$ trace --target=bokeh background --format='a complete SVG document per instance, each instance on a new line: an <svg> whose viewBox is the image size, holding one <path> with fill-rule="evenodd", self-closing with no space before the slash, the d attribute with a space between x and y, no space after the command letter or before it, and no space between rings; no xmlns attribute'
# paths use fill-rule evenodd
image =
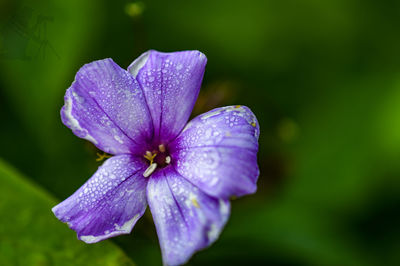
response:
<svg viewBox="0 0 400 266"><path fill-rule="evenodd" d="M54 218L50 208L71 194L90 177L101 163L96 161L96 150L93 145L76 137L60 122L59 111L63 103L63 96L81 65L95 60L110 57L125 69L139 54L149 49L164 51L198 49L207 55L208 63L201 92L193 116L219 106L241 104L249 106L257 116L261 126L259 161L261 173L256 194L233 200L232 215L219 240L209 248L196 254L187 265L400 265L400 2L395 0L326 0L170 1L72 0L66 1L44 0L2 1L0 8L0 265L161 265L161 257L157 237L150 213L146 213L134 228L133 233L89 246L77 240L74 232Z"/></svg>

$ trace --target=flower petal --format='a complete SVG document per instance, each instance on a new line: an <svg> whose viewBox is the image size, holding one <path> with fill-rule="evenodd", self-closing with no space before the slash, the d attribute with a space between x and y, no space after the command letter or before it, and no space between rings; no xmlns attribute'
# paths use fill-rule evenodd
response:
<svg viewBox="0 0 400 266"><path fill-rule="evenodd" d="M148 201L156 227L162 252L164 264L171 265L183 264L189 260L193 253L208 246L217 239L229 216L230 210L230 206L229 201L211 197L204 193L181 176L171 167L167 167L151 175L149 180L147 190L147 195Z"/></svg>
<svg viewBox="0 0 400 266"><path fill-rule="evenodd" d="M57 218L68 224L70 228L76 231L79 239L87 243L94 243L117 235L130 233L137 220L142 216L145 211L147 205L146 196L146 190L147 180L143 176L143 171L146 166L144 162L129 155L119 155L109 158L88 181L71 196L53 208L52 210Z"/></svg>
<svg viewBox="0 0 400 266"><path fill-rule="evenodd" d="M169 146L174 166L178 172L192 183L197 186L210 195L227 199L231 196L240 196L255 192L256 188L256 184L259 174L257 159L259 128L256 118L249 108L242 106L230 106L212 110L195 118L185 127L180 135Z"/></svg>
<svg viewBox="0 0 400 266"><path fill-rule="evenodd" d="M204 73L207 60L204 54L198 51L186 51L170 53L163 53L155 51L148 51L142 55L129 66L128 71L138 80L144 91L153 121L154 129L155 142L160 143L166 143L177 136L186 123L190 115L198 95Z"/></svg>
<svg viewBox="0 0 400 266"><path fill-rule="evenodd" d="M142 90L136 80L125 70L121 68L111 59L105 59L86 64L80 69L76 75L75 80L67 91L65 97L65 104L61 111L63 123L71 129L78 136L86 139L92 142L100 149L110 154L133 153L139 154L143 152L142 145L152 137L153 127L149 110Z"/></svg>

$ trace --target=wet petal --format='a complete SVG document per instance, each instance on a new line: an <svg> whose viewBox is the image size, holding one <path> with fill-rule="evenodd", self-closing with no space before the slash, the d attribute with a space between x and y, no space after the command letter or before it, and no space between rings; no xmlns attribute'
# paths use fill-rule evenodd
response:
<svg viewBox="0 0 400 266"><path fill-rule="evenodd" d="M186 123L190 115L199 92L207 60L204 54L198 51L188 51L169 53L163 53L155 51L148 51L142 55L129 66L128 71L138 80L144 91L151 114L153 118L155 142L162 142L166 143L177 136Z"/></svg>
<svg viewBox="0 0 400 266"><path fill-rule="evenodd" d="M188 261L195 252L208 246L217 239L229 216L230 210L230 206L229 201L211 197L204 193L181 176L171 167L167 167L157 172L150 177L147 190L147 195L148 201L156 227L162 252L164 264L171 265L175 265L182 264Z"/></svg>
<svg viewBox="0 0 400 266"><path fill-rule="evenodd" d="M145 99L143 92L135 79L125 70L121 68L110 59L104 59L84 65L78 72L73 83L66 93L65 98L65 104L61 111L63 123L71 129L78 136L86 139L92 142L100 149L108 153L114 154L129 153L143 153L142 148L143 144L152 137L153 127L151 117Z"/></svg>
<svg viewBox="0 0 400 266"><path fill-rule="evenodd" d="M231 196L240 196L255 192L256 188L256 184L259 174L257 159L259 128L256 118L249 108L242 106L230 106L212 110L193 119L184 129L174 142L169 146L174 167L183 176L210 195L227 199Z"/></svg>
<svg viewBox="0 0 400 266"><path fill-rule="evenodd" d="M53 208L52 210L57 218L68 224L70 228L76 231L79 239L87 243L94 243L117 235L130 233L137 220L142 216L145 211L147 205L146 196L146 191L147 179L143 177L143 171L146 166L141 160L133 158L131 155L117 155L107 160L89 180L71 196Z"/></svg>

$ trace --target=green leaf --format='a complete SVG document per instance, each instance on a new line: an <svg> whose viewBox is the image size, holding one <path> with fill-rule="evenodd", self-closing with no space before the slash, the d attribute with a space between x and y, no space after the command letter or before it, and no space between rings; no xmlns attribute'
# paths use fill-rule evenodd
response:
<svg viewBox="0 0 400 266"><path fill-rule="evenodd" d="M0 260L3 265L116 265L133 265L133 263L121 250L109 241L105 241L91 245L86 244L78 240L74 232L65 225L57 220L50 209L56 204L56 200L40 188L28 181L15 170L0 159L0 252Z"/></svg>

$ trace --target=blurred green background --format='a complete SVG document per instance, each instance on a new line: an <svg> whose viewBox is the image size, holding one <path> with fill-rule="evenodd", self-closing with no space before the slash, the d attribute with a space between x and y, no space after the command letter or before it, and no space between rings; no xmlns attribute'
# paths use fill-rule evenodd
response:
<svg viewBox="0 0 400 266"><path fill-rule="evenodd" d="M110 57L125 69L139 54L149 49L164 51L198 49L207 55L208 63L201 93L193 114L199 114L217 106L240 104L249 106L257 116L261 126L259 161L261 173L256 194L233 201L231 218L218 241L209 248L196 254L188 265L400 265L400 2L395 0L378 1L366 0L327 0L171 1L110 1L0 0L0 265L161 265L161 257L157 237L149 212L135 226L132 234L90 245L78 241L74 232L54 218L50 208L71 194L89 178L101 163L95 160L97 151L93 145L76 137L61 123L59 111L63 103L63 96L81 65L95 60Z"/></svg>

